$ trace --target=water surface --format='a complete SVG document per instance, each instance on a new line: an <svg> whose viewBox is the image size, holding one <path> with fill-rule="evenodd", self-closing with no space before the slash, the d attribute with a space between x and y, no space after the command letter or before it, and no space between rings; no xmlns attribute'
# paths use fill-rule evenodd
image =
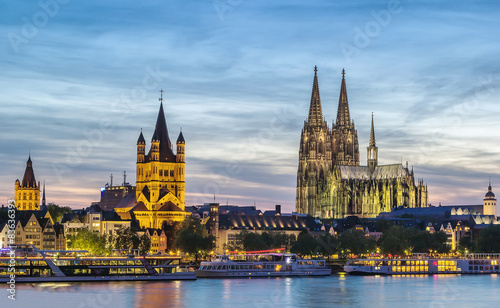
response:
<svg viewBox="0 0 500 308"><path fill-rule="evenodd" d="M77 283L67 284L17 285L17 298L15 302L9 300L5 288L0 299L0 307L34 307L38 308L49 307L79 308L90 307L246 307L402 307L402 303L406 307L498 307L500 300L500 282L499 275L451 275L417 276L359 276L337 275L315 278L200 279L195 281L147 282Z"/></svg>

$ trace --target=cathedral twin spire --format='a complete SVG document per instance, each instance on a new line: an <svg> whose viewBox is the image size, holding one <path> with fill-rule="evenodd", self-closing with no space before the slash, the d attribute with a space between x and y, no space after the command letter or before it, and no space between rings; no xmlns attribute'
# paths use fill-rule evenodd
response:
<svg viewBox="0 0 500 308"><path fill-rule="evenodd" d="M351 122L349 110L349 107L347 94L345 78L345 71L343 68L342 73L342 79L340 93L339 98L338 109L337 114L336 125L338 128L343 127L350 126Z"/></svg>
<svg viewBox="0 0 500 308"><path fill-rule="evenodd" d="M343 68L342 73L342 77L336 122L331 131L331 156L335 165L346 165L359 166L359 152L357 132L351 120L350 116L345 77L345 71ZM320 94L317 73L317 67L314 68L314 78L308 119L307 124L310 127L326 126L326 122L324 121L321 106Z"/></svg>
<svg viewBox="0 0 500 308"><path fill-rule="evenodd" d="M311 98L310 107L309 111L308 124L312 126L320 126L324 122L322 112L320 96L318 80L317 75L317 66L316 65L314 71L315 71L312 91Z"/></svg>

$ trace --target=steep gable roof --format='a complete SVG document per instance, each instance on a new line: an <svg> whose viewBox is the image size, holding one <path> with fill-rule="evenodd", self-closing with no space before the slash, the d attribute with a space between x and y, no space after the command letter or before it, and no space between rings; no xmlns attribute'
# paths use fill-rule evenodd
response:
<svg viewBox="0 0 500 308"><path fill-rule="evenodd" d="M157 211L169 211L184 212L183 210L170 201L169 201L162 205L162 207Z"/></svg>

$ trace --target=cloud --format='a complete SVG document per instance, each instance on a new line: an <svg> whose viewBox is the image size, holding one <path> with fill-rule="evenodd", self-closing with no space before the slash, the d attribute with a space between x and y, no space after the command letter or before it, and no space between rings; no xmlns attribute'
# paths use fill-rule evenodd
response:
<svg viewBox="0 0 500 308"><path fill-rule="evenodd" d="M187 143L187 195L211 197L203 191L208 176L220 173L231 163L239 164L241 171L218 193L243 205L255 202L269 208L281 202L287 212L294 209L296 169L300 131L308 112L314 65L318 65L323 113L330 126L336 115L341 69L345 67L351 114L358 130L362 165L365 161L371 111L375 116L375 126L381 162L392 163L409 160L419 177L424 177L429 186L431 202L455 203L480 201L489 175L495 183L499 153L497 130L499 65L497 59L500 46L494 38L500 27L497 20L499 6L493 2L401 1L402 13L392 15L389 23L369 39L369 44L347 59L340 48L341 42L354 44L357 28L365 31L367 24L376 21L372 13L387 10L387 1L330 2L325 0L308 3L301 1L244 1L231 7L222 18L211 1L153 1L140 5L135 1L69 2L15 52L8 38L9 33L22 34L25 16L29 21L40 8L37 3L2 3L0 32L3 44L0 50L1 77L0 156L6 162L1 177L0 196L4 203L13 193L13 180L22 176L30 148L37 179L46 179L50 201L79 207L99 199L99 188L108 181L110 172L118 176L124 169L134 181L135 143L142 127L147 141L151 138L158 109L158 90L163 87L167 121L171 139L175 140L181 126ZM104 122L113 125L76 164L72 156ZM148 80L153 87L144 88L144 81L150 69L157 71L157 79ZM55 167L69 167L62 177Z"/></svg>

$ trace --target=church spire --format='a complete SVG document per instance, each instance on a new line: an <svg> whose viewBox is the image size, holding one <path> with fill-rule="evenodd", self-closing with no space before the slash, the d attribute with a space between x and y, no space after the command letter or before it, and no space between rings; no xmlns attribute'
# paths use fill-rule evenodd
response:
<svg viewBox="0 0 500 308"><path fill-rule="evenodd" d="M375 139L374 126L373 115L373 111L372 113L371 130L370 135L370 139L369 146L371 147L375 147L376 145Z"/></svg>
<svg viewBox="0 0 500 308"><path fill-rule="evenodd" d="M43 182L43 193L42 202L42 206L45 206L46 204L45 189L45 179Z"/></svg>
<svg viewBox="0 0 500 308"><path fill-rule="evenodd" d="M315 72L312 90L310 106L309 112L308 123L309 125L316 126L321 125L323 122L323 118L321 104L319 88L317 74L317 66L315 66L314 71Z"/></svg>
<svg viewBox="0 0 500 308"><path fill-rule="evenodd" d="M350 117L348 100L346 87L345 76L345 71L343 68L342 73L342 78L341 89L339 99L336 124L337 127L341 127L350 126L351 122Z"/></svg>
<svg viewBox="0 0 500 308"><path fill-rule="evenodd" d="M35 178L34 173L32 166L32 163L30 155L29 156L26 167L21 186L24 187L31 187L33 188L37 186Z"/></svg>
<svg viewBox="0 0 500 308"><path fill-rule="evenodd" d="M376 147L375 138L374 127L373 112L372 115L371 128L369 145L367 148L367 160L368 166L370 169L372 173L378 165L378 148ZM407 168L408 170L408 165Z"/></svg>
<svg viewBox="0 0 500 308"><path fill-rule="evenodd" d="M172 144L169 137L165 116L163 106L163 99L162 95L164 91L161 89L161 96L159 99L160 103L160 107L155 127L155 130L153 135L152 140L156 140L160 142L159 149L159 155L160 153L159 161L171 161L175 162L175 156L172 151Z"/></svg>

